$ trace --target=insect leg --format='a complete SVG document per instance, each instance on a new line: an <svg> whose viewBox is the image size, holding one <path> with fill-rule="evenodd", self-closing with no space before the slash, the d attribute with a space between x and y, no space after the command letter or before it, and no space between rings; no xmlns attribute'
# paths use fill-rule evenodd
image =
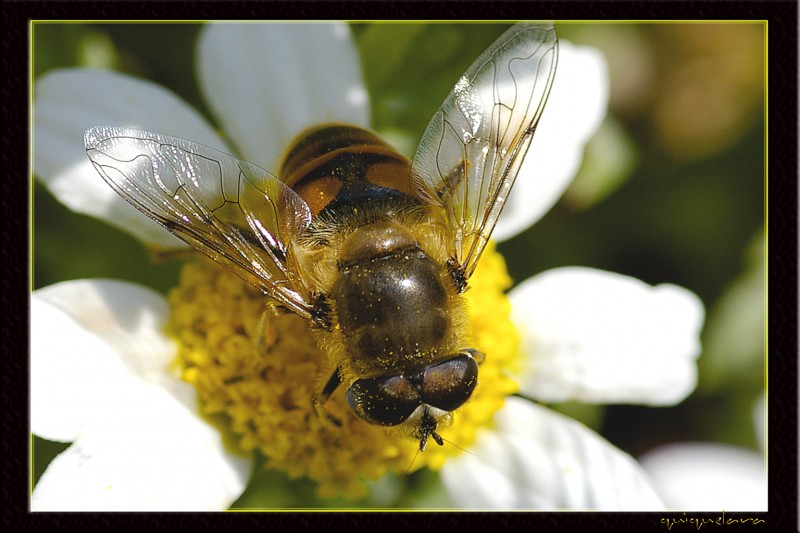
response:
<svg viewBox="0 0 800 533"><path fill-rule="evenodd" d="M332 394L341 383L340 368L336 368L331 375L329 379L323 389L321 395L321 402L325 402L329 399Z"/></svg>
<svg viewBox="0 0 800 533"><path fill-rule="evenodd" d="M311 313L312 326L318 328L328 331L332 331L332 308L328 296L322 293L318 293L314 298L314 307Z"/></svg>
<svg viewBox="0 0 800 533"><path fill-rule="evenodd" d="M324 405L328 400L336 389L342 382L340 372L340 368L336 368L333 372L323 388L320 394L314 394L312 397L312 403L315 409L320 416L337 426L341 426L341 421L332 415L325 409Z"/></svg>
<svg viewBox="0 0 800 533"><path fill-rule="evenodd" d="M276 302L268 302L264 310L261 315L257 329L255 344L257 351L261 356L266 356L271 348L279 341L278 332L278 328L273 327L269 327L270 320L281 315L294 314L292 310L281 304Z"/></svg>

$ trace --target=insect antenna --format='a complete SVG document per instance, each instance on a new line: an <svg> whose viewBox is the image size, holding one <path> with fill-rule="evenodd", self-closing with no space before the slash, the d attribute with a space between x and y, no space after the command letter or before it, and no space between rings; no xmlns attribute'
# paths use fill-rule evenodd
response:
<svg viewBox="0 0 800 533"><path fill-rule="evenodd" d="M417 458L421 452L421 450L417 449L410 463L404 472L403 475L405 477L409 476L412 472L412 468Z"/></svg>
<svg viewBox="0 0 800 533"><path fill-rule="evenodd" d="M447 443L464 452L476 457L480 457L478 455L471 451L465 448L460 446L453 441L448 439L446 439L439 437L443 440L442 441Z"/></svg>

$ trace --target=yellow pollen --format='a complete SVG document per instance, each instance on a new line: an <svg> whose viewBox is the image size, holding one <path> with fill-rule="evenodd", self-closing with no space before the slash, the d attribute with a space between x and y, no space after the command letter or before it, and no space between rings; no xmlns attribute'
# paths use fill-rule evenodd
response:
<svg viewBox="0 0 800 533"><path fill-rule="evenodd" d="M454 423L437 431L446 441L443 447L430 442L424 453L418 453L419 441L393 436L384 428L369 424L353 416L344 397L344 386L340 386L319 413L313 406L312 397L329 378L331 370L306 320L287 312L265 311L270 300L229 271L202 257L184 264L178 286L171 290L168 298L172 309L169 331L179 344L178 362L184 380L196 386L203 415L224 422L224 429L242 453L263 453L266 468L282 470L290 477L315 479L319 497L343 496L355 499L366 494L366 481L377 479L390 471L402 475L425 466L435 470L472 443L477 429L490 424L492 416L518 387L508 375L517 364L518 336L509 318L510 305L504 293L511 285L503 258L489 243L465 293L469 303L472 345L487 355L479 370L479 383L470 400L454 412Z"/></svg>

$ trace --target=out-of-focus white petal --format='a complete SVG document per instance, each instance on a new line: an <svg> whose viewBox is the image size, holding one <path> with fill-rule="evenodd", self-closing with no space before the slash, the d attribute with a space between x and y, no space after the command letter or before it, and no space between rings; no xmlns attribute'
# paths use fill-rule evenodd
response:
<svg viewBox="0 0 800 533"><path fill-rule="evenodd" d="M112 380L125 369L111 347L86 329L60 309L34 295L31 299L31 429L34 434L53 441L68 442L75 440L83 424L85 414L98 402L93 384L107 380Z"/></svg>
<svg viewBox="0 0 800 533"><path fill-rule="evenodd" d="M703 324L704 308L696 295L678 286L663 284L654 287L634 278L588 268L568 267L548 271L527 280L511 291L512 319L517 325L526 357L520 380L520 388L523 393L537 399L550 402L571 400L614 403L640 403L652 405L671 405L684 399L696 386L696 359L700 351L699 334Z"/></svg>
<svg viewBox="0 0 800 533"><path fill-rule="evenodd" d="M99 218L131 234L145 243L166 247L181 247L183 243L120 198L103 180L88 160L83 141L84 132L91 126L117 126L149 130L163 134L186 138L227 152L231 151L201 116L173 93L151 82L108 71L80 69L50 71L36 83L34 94L34 173L60 201L74 211Z"/></svg>
<svg viewBox="0 0 800 533"><path fill-rule="evenodd" d="M764 456L749 450L728 445L705 443L682 443L659 447L640 458L642 465L652 478L655 486L668 508L685 511L768 511L767 477Z"/></svg>
<svg viewBox="0 0 800 533"><path fill-rule="evenodd" d="M164 329L169 316L169 307L163 296L146 287L116 280L91 279L87 280L72 280L55 284L36 291L34 297L60 309L66 313L82 328L111 346L115 357L131 371L142 378L182 394L187 390L186 384L178 379L176 369L172 368L176 352L173 342L165 335Z"/></svg>
<svg viewBox="0 0 800 533"><path fill-rule="evenodd" d="M576 421L520 398L509 397L504 408L495 415L495 427L482 431L468 452L448 461L442 469L442 479L452 499L459 507L474 509L548 509L638 511L661 510L663 506L643 471L633 458L614 447L595 433Z"/></svg>
<svg viewBox="0 0 800 533"><path fill-rule="evenodd" d="M32 432L47 439L75 442L49 465L33 492L33 510L213 510L226 509L241 493L247 481L250 461L225 452L218 431L198 416L194 387L178 379L169 367L175 349L163 332L167 316L164 299L150 290L122 282L81 280L61 283L35 292L31 301L32 347L31 352Z"/></svg>
<svg viewBox="0 0 800 533"><path fill-rule="evenodd" d="M33 491L31 505L32 511L194 511L225 510L241 494L248 480L250 461L225 452L219 432L158 386L135 378L117 381L114 386L94 391L106 393L88 417L75 443L50 464Z"/></svg>
<svg viewBox="0 0 800 533"><path fill-rule="evenodd" d="M501 241L509 238L526 229L538 220L555 204L579 170L585 145L600 126L606 114L609 96L608 68L605 59L598 50L561 41L559 45L559 56L557 70L548 101L518 177L493 234L494 239Z"/></svg>
<svg viewBox="0 0 800 533"><path fill-rule="evenodd" d="M236 144L242 157L273 172L278 172L279 157L290 141L305 128L324 122L344 122L365 126L369 125L369 101L362 78L358 52L350 37L349 27L343 23L280 24L240 23L217 23L207 25L201 34L198 52L198 73L206 99L227 133Z"/></svg>

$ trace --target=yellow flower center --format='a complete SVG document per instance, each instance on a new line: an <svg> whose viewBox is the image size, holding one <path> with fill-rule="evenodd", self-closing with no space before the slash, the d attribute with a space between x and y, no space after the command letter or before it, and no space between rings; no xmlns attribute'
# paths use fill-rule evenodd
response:
<svg viewBox="0 0 800 533"><path fill-rule="evenodd" d="M366 493L365 480L376 479L391 471L401 474L426 466L437 471L446 459L472 444L477 429L488 424L507 396L517 391L517 384L508 376L515 367L518 350L518 337L509 317L510 305L504 293L511 285L502 256L489 244L465 292L469 305L473 346L487 355L479 370L479 384L469 401L455 411L453 425L436 430L446 441L444 446L429 445L424 452L418 453L419 442L390 435L385 428L365 423L350 412L341 385L325 405L325 410L342 424L337 425L316 412L311 399L330 376L319 374L326 355L320 350L306 320L290 313L264 312L269 299L232 273L204 258L185 263L178 286L168 294L172 312L169 330L179 344L178 362L184 379L196 387L204 416L224 420L225 429L243 453L258 451L266 457L265 467L284 471L292 478L306 477L316 480L320 497L342 495L356 499Z"/></svg>

